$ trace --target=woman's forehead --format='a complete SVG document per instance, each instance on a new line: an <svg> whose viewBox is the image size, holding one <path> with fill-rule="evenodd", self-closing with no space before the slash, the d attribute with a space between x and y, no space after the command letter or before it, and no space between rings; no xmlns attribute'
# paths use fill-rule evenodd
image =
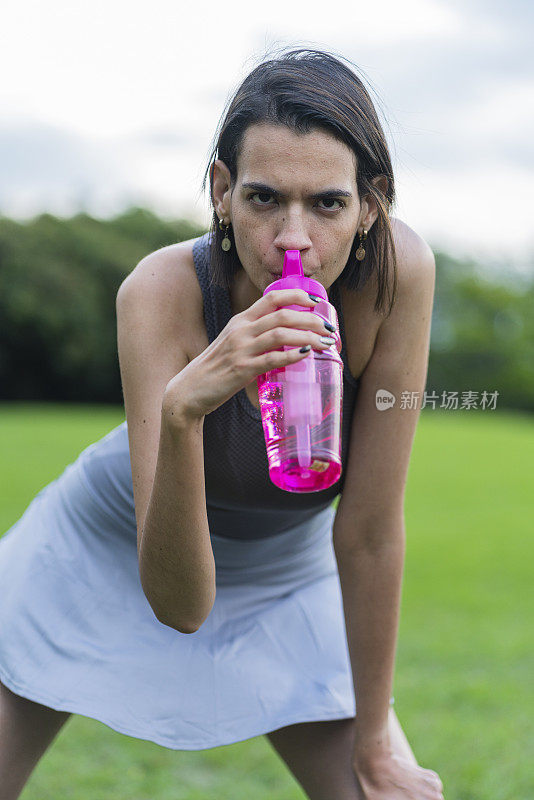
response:
<svg viewBox="0 0 534 800"><path fill-rule="evenodd" d="M240 149L242 157L256 157L275 151L281 155L287 154L293 156L297 156L302 153L315 152L320 158L322 154L347 160L355 156L353 150L330 132L316 128L304 133L296 131L283 124L257 123L248 126L243 135Z"/></svg>
<svg viewBox="0 0 534 800"><path fill-rule="evenodd" d="M282 183L293 182L304 175L308 184L312 175L314 184L321 184L325 181L341 188L351 189L355 186L356 164L356 157L353 151L343 142L323 130L313 130L308 133L300 134L283 125L254 124L248 127L243 137L238 162L239 179L243 182L267 182L277 180Z"/></svg>

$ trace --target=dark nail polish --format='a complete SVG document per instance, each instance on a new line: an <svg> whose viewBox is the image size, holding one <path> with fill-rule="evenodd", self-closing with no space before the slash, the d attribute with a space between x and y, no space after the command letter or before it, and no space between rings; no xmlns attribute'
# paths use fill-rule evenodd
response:
<svg viewBox="0 0 534 800"><path fill-rule="evenodd" d="M335 327L329 323L325 321L324 320L324 324L325 328L331 332L335 332Z"/></svg>
<svg viewBox="0 0 534 800"><path fill-rule="evenodd" d="M307 345L300 348L299 352L302 353L308 352L311 348L311 345Z"/></svg>
<svg viewBox="0 0 534 800"><path fill-rule="evenodd" d="M320 302L321 300L321 298L314 295L310 293L308 293L309 297L315 302Z"/></svg>

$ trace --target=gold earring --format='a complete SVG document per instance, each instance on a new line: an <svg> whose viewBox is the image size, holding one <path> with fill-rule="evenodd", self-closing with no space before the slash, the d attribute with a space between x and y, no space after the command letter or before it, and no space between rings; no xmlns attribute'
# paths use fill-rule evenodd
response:
<svg viewBox="0 0 534 800"><path fill-rule="evenodd" d="M358 233L359 237L359 245L357 250L355 254L357 260L361 261L364 259L366 251L363 246L366 240L367 236L367 231L364 227L363 233Z"/></svg>
<svg viewBox="0 0 534 800"><path fill-rule="evenodd" d="M222 250L226 252L230 250L231 246L231 241L228 236L228 231L231 224L223 226L223 218L219 222L219 229L222 231L224 228L224 237L221 243Z"/></svg>

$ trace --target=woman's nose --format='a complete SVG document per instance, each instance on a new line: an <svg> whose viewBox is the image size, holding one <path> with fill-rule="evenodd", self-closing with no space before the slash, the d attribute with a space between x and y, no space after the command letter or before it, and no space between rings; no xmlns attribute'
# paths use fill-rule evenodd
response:
<svg viewBox="0 0 534 800"><path fill-rule="evenodd" d="M293 249L303 251L311 247L311 241L304 221L300 215L286 215L280 223L280 227L274 242L275 246L285 251Z"/></svg>

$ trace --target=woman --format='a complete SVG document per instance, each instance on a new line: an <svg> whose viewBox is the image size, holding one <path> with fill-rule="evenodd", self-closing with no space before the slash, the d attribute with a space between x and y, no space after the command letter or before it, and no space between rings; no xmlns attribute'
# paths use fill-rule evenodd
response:
<svg viewBox="0 0 534 800"><path fill-rule="evenodd" d="M434 282L434 258L428 245L405 224L388 216L394 199L394 181L386 141L370 97L357 75L339 59L317 50L295 50L258 65L235 92L218 132L207 172L214 214L210 234L161 249L145 257L123 283L117 295L118 348L127 421L81 453L57 480L42 489L0 544L0 577L2 581L1 724L0 782L10 787L6 800L17 797L33 768L71 712L94 717L118 731L174 749L204 749L265 734L310 798L365 800L442 799L440 776L418 765L391 705L404 550L403 495L418 411L400 406L401 392L421 392L425 386ZM342 336L344 367L342 476L337 485L311 494L288 494L270 483L255 378L269 369L293 363L329 345L325 333ZM284 251L300 249L305 273L322 282L338 311L339 331L326 332L318 315L280 308L296 303L313 309L314 299L299 289L262 293L281 271ZM377 408L376 393L383 388L399 400L385 412Z"/></svg>

